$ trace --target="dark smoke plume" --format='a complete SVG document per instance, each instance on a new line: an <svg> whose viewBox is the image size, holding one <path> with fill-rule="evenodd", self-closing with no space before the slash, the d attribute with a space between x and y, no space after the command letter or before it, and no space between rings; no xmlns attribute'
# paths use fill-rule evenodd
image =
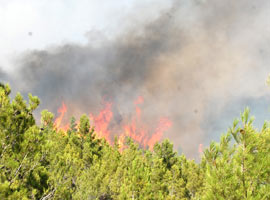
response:
<svg viewBox="0 0 270 200"><path fill-rule="evenodd" d="M96 112L103 106L99 103L105 100L110 100L116 105L114 112L116 116L117 123L121 123L133 110L133 100L140 95L146 99L143 107L145 121L150 124L160 116L167 116L173 121L173 128L164 136L172 140L177 148L181 148L189 156L195 157L199 144L209 141L208 135L213 126L218 126L218 121L222 121L222 116L228 115L226 107L239 112L243 106L241 99L257 99L269 94L264 84L264 80L270 70L269 63L270 48L269 43L270 21L268 20L270 5L268 0L255 1L251 0L174 0L169 10L163 10L158 17L149 22L129 26L113 39L106 40L103 35L104 41L93 46L94 40L85 45L67 44L42 50L36 50L26 53L17 62L19 73L12 76L12 84L17 89L26 93L30 92L40 97L42 101L42 108L50 108L54 113L64 100L71 109L72 114L77 115L87 112ZM148 15L137 10L138 15ZM131 20L137 16L129 16ZM220 125L224 132L225 127Z"/></svg>

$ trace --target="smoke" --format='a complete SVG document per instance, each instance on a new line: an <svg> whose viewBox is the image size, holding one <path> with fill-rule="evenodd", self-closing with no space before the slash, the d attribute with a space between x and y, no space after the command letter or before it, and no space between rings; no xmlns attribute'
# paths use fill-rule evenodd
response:
<svg viewBox="0 0 270 200"><path fill-rule="evenodd" d="M248 0L229 1L217 0L174 0L170 9L161 10L159 17L149 20L147 13L142 13L137 9L135 13L142 15L146 22L136 21L136 15L127 16L126 21L130 19L130 24L119 34L112 39L103 35L91 37L91 31L87 35L91 40L85 45L67 44L42 50L34 50L26 53L17 60L18 74L13 74L10 78L12 85L18 90L32 93L40 97L42 101L42 108L50 108L53 112L61 105L61 101L65 101L74 116L82 113L97 112L102 106L100 102L107 100L114 102L115 124L121 124L123 120L127 119L133 111L133 101L139 96L143 96L145 100L143 107L145 122L152 124L160 116L166 116L172 120L174 126L163 136L172 140L176 148L180 148L190 157L197 155L199 143L208 143L211 128L222 122L222 116L227 115L226 107L230 105L230 110L237 110L238 113L243 106L241 99L256 99L267 95L268 91L264 84L264 80L269 71L269 24L269 1L265 0L256 1Z"/></svg>
<svg viewBox="0 0 270 200"><path fill-rule="evenodd" d="M0 83L6 81L7 77L6 71L5 73L4 70L3 71L0 65Z"/></svg>

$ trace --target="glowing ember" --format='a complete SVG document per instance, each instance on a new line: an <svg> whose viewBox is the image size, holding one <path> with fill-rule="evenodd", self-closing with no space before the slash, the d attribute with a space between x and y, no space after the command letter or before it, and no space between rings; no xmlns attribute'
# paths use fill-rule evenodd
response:
<svg viewBox="0 0 270 200"><path fill-rule="evenodd" d="M124 147L125 138L128 137L132 138L135 141L139 143L142 147L147 148L153 149L154 144L162 139L163 133L171 127L172 123L169 119L165 118L161 118L154 131L149 130L149 128L145 125L141 119L142 111L140 106L144 101L143 97L139 96L134 102L135 107L136 115L132 116L130 123L124 124L120 130L121 131L118 138L118 143L120 151L122 151ZM112 102L104 102L104 108L96 116L91 113L89 115L90 119L94 125L95 129L95 133L98 138L105 138L111 145L113 142L113 133L109 130L109 126L113 117L112 106ZM58 109L58 113L60 113L60 115L55 121L54 125L56 129L60 129L64 131L68 131L69 125L61 126L61 123L65 114L67 110L66 104L62 103L62 107Z"/></svg>

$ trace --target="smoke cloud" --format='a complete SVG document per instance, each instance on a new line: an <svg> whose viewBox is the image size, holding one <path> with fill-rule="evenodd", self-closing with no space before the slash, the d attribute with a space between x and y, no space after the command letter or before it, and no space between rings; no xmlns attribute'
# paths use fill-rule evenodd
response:
<svg viewBox="0 0 270 200"><path fill-rule="evenodd" d="M3 82L6 81L7 77L7 75L4 71L4 70L1 69L1 65L0 68L0 82L3 81Z"/></svg>
<svg viewBox="0 0 270 200"><path fill-rule="evenodd" d="M102 108L101 101L108 100L114 103L115 124L121 124L124 120L128 119L133 111L133 101L139 96L143 96L145 100L143 108L145 122L151 124L161 116L166 116L172 120L174 126L163 136L170 139L178 149L180 148L190 157L196 156L200 143L207 143L214 126L225 127L221 125L223 116L227 116L229 111L241 112L243 105L248 102L241 99L258 99L267 96L269 92L264 84L265 78L269 72L270 57L269 35L270 29L269 12L270 2L266 0L255 1L249 0L203 0L174 0L170 9L161 10L159 17L149 20L147 14L136 10L137 15L144 15L145 22L133 23L137 16L131 15L126 17L131 23L119 34L113 38L107 39L105 35L91 37L91 31L87 34L91 39L86 45L66 44L42 50L33 50L22 55L15 63L18 68L18 74L13 74L9 78L13 87L26 93L30 92L40 97L42 101L41 109L48 108L55 112L63 100L70 108L70 114L77 116L82 113L97 112Z"/></svg>

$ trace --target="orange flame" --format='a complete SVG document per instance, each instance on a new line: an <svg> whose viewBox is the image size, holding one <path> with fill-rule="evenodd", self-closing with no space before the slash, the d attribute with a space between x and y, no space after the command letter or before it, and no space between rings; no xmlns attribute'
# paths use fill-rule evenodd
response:
<svg viewBox="0 0 270 200"><path fill-rule="evenodd" d="M109 124L113 116L113 114L111 110L112 104L107 102L106 104L105 102L105 108L102 110L100 112L98 116L94 116L94 115L90 113L89 115L91 120L92 118L95 128L95 132L96 132L98 137L100 138L103 137L110 143L111 143L110 136L110 132L108 129Z"/></svg>
<svg viewBox="0 0 270 200"><path fill-rule="evenodd" d="M58 110L58 113L60 113L60 116L56 118L55 122L54 123L54 127L57 129L59 129L63 118L66 112L67 112L67 108L64 102L62 102L62 108L61 106Z"/></svg>
<svg viewBox="0 0 270 200"><path fill-rule="evenodd" d="M152 134L147 127L141 120L142 111L140 106L144 101L143 97L139 96L134 102L135 107L136 115L132 117L131 123L124 124L122 128L122 132L118 139L118 144L121 152L123 150L125 138L128 137L132 138L133 140L137 142L145 148L148 147L152 150L155 143L161 140L164 132L168 130L172 126L172 122L168 119L164 117L160 119L158 124L155 130ZM112 145L112 134L110 128L109 130L109 125L113 117L112 106L112 102L105 102L105 107L96 116L91 113L89 115L90 119L93 123L95 127L95 132L98 138L105 138ZM61 123L65 114L67 110L66 104L62 103L62 107L58 109L58 113L60 113L60 116L56 118L54 125L55 129L60 129L64 131L68 130L69 126L68 124L62 127L61 128Z"/></svg>
<svg viewBox="0 0 270 200"><path fill-rule="evenodd" d="M153 149L154 144L159 141L160 141L163 135L163 132L168 130L172 125L172 122L168 120L170 119L165 118L161 118L154 134L153 134L148 142L148 144L151 150L152 149Z"/></svg>

